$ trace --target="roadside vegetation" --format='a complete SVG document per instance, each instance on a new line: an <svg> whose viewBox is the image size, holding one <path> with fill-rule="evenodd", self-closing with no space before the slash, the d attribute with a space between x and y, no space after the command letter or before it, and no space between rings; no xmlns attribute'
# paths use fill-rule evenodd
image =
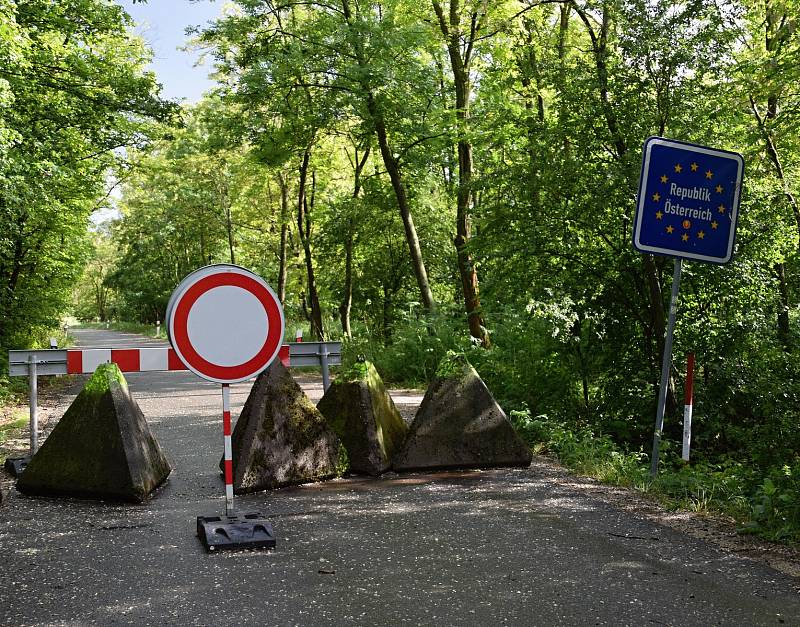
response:
<svg viewBox="0 0 800 627"><path fill-rule="evenodd" d="M202 264L223 262L243 265L266 277L284 304L289 335L300 325L306 338L344 338L349 364L363 354L392 382L425 385L448 350L464 351L535 449L552 453L573 469L657 495L676 507L731 514L744 530L787 542L800 542L800 189L800 37L798 0L714 2L622 1L365 2L235 1L218 21L197 27L193 39L215 63L218 86L193 106L162 102L154 76L144 70L150 54L121 9L101 0L0 0L0 370L9 350L39 342L67 311L82 320L129 321L153 332L175 285ZM726 266L685 263L668 397L662 474L651 482L648 469L671 277L671 259L638 254L630 244L643 141L654 134L741 152L746 165L734 262ZM696 353L692 462L686 467L677 459L687 352ZM118 212L100 225L88 218L103 207ZM9 394L9 382L0 374L0 398Z"/></svg>

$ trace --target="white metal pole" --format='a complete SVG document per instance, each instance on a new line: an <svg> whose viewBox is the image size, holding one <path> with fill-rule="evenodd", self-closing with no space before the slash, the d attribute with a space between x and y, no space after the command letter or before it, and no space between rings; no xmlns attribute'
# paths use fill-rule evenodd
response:
<svg viewBox="0 0 800 627"><path fill-rule="evenodd" d="M320 358L323 381L323 387L324 391L327 391L330 385L330 380L328 358L329 353L328 352L326 343L322 341L321 345L321 349L319 353Z"/></svg>
<svg viewBox="0 0 800 627"><path fill-rule="evenodd" d="M38 413L37 400L38 388L37 365L37 359L35 354L29 356L29 383L30 387L29 394L30 420L30 455L32 456L38 451Z"/></svg>

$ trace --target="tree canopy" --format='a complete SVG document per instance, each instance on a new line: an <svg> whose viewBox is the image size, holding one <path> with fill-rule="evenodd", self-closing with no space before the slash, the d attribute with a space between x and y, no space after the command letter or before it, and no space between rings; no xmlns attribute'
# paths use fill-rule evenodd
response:
<svg viewBox="0 0 800 627"><path fill-rule="evenodd" d="M89 255L88 225L91 212L102 206L108 194L108 176L121 157L120 149L146 144L150 121L167 118L172 107L158 99L155 77L143 69L150 55L143 43L127 34L130 20L120 7L100 0L69 0L57 3L40 0L10 2L0 1L0 157L0 218L3 226L0 236L0 346L7 347L13 342L23 342L34 328L56 324Z"/></svg>

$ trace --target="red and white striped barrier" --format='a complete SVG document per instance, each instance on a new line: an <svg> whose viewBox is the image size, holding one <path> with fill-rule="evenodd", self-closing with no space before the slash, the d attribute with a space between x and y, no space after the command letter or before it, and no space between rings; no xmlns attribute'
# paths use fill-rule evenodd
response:
<svg viewBox="0 0 800 627"><path fill-rule="evenodd" d="M9 376L37 376L93 373L100 364L114 362L125 372L187 371L187 369L170 346L160 346L117 348L99 347L29 350L9 350ZM314 366L321 367L325 377L327 365L337 365L341 363L341 342L307 342L283 344L277 356L286 367L303 367Z"/></svg>
<svg viewBox="0 0 800 627"><path fill-rule="evenodd" d="M179 371L188 370L172 347L164 347L150 347L118 349L106 348L66 349L66 374L89 374L94 372L99 365L107 363L116 363L122 372ZM290 364L290 345L282 345L278 357L287 368Z"/></svg>

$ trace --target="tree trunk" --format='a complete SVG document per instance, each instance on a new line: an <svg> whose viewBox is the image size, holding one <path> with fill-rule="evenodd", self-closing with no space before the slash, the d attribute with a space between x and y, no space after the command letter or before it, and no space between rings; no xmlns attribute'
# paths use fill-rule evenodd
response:
<svg viewBox="0 0 800 627"><path fill-rule="evenodd" d="M477 339L485 349L491 345L483 318L479 293L479 281L473 258L468 248L471 235L470 212L472 200L473 152L468 136L471 88L470 69L472 49L482 16L477 14L473 15L473 26L468 36L461 33L461 18L458 8L458 0L450 0L449 23L445 18L442 8L437 0L432 1L448 51L454 80L458 142L459 180L457 194L456 235L454 239L465 309L471 336ZM462 53L462 38L467 41Z"/></svg>
<svg viewBox="0 0 800 627"><path fill-rule="evenodd" d="M311 309L310 313L311 333L317 340L324 341L325 337L322 320L322 315L316 286L311 247L311 222L310 211L313 210L316 181L314 172L312 172L312 182L311 201L310 206L307 198L306 189L307 176L310 157L310 152L305 150L300 171L300 180L298 198L297 226L304 252L307 277L308 303Z"/></svg>
<svg viewBox="0 0 800 627"><path fill-rule="evenodd" d="M234 241L229 192L226 180L223 178L219 183L218 188L219 196L224 210L225 224L227 237L229 248L229 253L230 263L235 265ZM223 166L222 177L226 176L225 168Z"/></svg>
<svg viewBox="0 0 800 627"><path fill-rule="evenodd" d="M611 24L610 2L603 0L599 32L595 31L594 26L597 22L594 18L589 16L584 8L579 7L575 1L571 0L569 4L584 24L591 41L598 90L605 123L618 160L622 161L627 155L627 144L620 130L616 114L609 95L608 40ZM650 338L656 342L656 355L653 356L652 371L660 374L660 360L663 356L666 337L666 313L659 274L653 256L644 254L642 258L644 278L648 287L650 322ZM669 373L666 402L666 413L672 413L678 405L676 400L674 380ZM626 238L629 232L629 219L623 215L623 233ZM656 374L656 399L659 391L658 381L660 377Z"/></svg>
<svg viewBox="0 0 800 627"><path fill-rule="evenodd" d="M234 249L234 244L233 235L231 214L231 210L229 204L226 204L225 212L226 216L226 226L228 239L230 259L231 264L236 264Z"/></svg>
<svg viewBox="0 0 800 627"><path fill-rule="evenodd" d="M385 283L382 287L383 294L382 305L382 316L383 336L383 340L386 345L391 341L391 296L388 287Z"/></svg>
<svg viewBox="0 0 800 627"><path fill-rule="evenodd" d="M353 254L355 223L351 215L348 219L347 226L347 232L345 240L345 274L342 300L339 309L342 330L345 337L352 338L352 333L350 319L352 304L352 296L353 286L352 282L353 268ZM357 202L361 188L361 175L369 157L370 147L368 143L360 160L358 154L358 147L355 148L354 172L353 203Z"/></svg>
<svg viewBox="0 0 800 627"><path fill-rule="evenodd" d="M592 24L597 22L572 0L570 4L583 22L590 37L595 65L595 69L601 103L606 125L617 154L620 159L624 157L627 151L625 140L620 131L617 117L609 96L609 73L607 60L608 54L608 38L611 25L611 15L607 0L603 0L601 18L600 31L596 33Z"/></svg>
<svg viewBox="0 0 800 627"><path fill-rule="evenodd" d="M278 297L282 305L285 305L286 299L287 265L287 235L289 224L289 188L288 183L282 173L278 173L278 180L281 192L280 219L280 238L279 259L278 282Z"/></svg>
<svg viewBox="0 0 800 627"><path fill-rule="evenodd" d="M343 335L347 338L352 338L352 332L350 318L352 303L352 258L354 239L352 218L348 222L348 230L345 242L345 272L342 302L339 307L340 318Z"/></svg>
<svg viewBox="0 0 800 627"><path fill-rule="evenodd" d="M791 352L791 339L789 313L790 308L789 293L784 263L777 263L774 267L778 280L780 302L777 317L777 333L779 341L785 352Z"/></svg>
<svg viewBox="0 0 800 627"><path fill-rule="evenodd" d="M389 142L385 124L382 117L377 110L377 105L372 94L368 94L368 108L373 118L379 146L383 161L389 175L396 198L403 223L413 268L424 308L430 313L436 311L436 304L430 287L419 240L409 205L405 188L402 178L398 160L394 158Z"/></svg>
<svg viewBox="0 0 800 627"><path fill-rule="evenodd" d="M770 162L774 168L775 174L783 189L783 197L792 211L799 236L800 234L800 204L794 195L789 180L786 175L771 127L776 123L779 105L779 93L773 92L767 96L766 111L762 113L754 97L750 95L750 104ZM779 299L779 309L777 315L777 337L785 352L791 352L791 338L789 321L790 298L785 263L776 263L773 268L778 279ZM766 13L764 22L765 48L768 54L777 54L786 32L780 28L787 15L780 10L780 5L774 6L769 2L765 2ZM800 236L797 243L800 251ZM773 57L772 62L778 61Z"/></svg>
<svg viewBox="0 0 800 627"><path fill-rule="evenodd" d="M567 78L566 56L567 44L567 38L570 22L570 16L571 8L568 3L560 5L559 14L559 24L557 48L559 61L558 68L558 89L562 96L559 98L560 104L558 114L558 128L566 128L569 113L569 108L568 99L563 96L566 90ZM569 157L571 150L570 138L566 132L561 143L566 157Z"/></svg>
<svg viewBox="0 0 800 627"><path fill-rule="evenodd" d="M525 90L526 126L528 146L528 169L530 196L534 203L538 200L539 194L538 176L537 174L540 160L535 147L538 136L545 120L545 106L542 94L542 83L533 40L533 25L527 18L523 23L525 30L525 50L521 55L518 62L521 83ZM534 86L536 90L535 101L532 93ZM534 107L537 112L534 116Z"/></svg>
<svg viewBox="0 0 800 627"><path fill-rule="evenodd" d="M367 78L370 72L369 64L364 53L363 44L361 40L362 34L354 24L349 0L342 0L342 12L352 36L352 41L357 62L364 74L360 82L366 102L369 119L376 133L382 158L389 175L403 223L412 264L420 293L420 297L424 307L430 313L434 312L436 307L423 259L419 240L412 216L398 161L394 156L390 146L384 119Z"/></svg>

